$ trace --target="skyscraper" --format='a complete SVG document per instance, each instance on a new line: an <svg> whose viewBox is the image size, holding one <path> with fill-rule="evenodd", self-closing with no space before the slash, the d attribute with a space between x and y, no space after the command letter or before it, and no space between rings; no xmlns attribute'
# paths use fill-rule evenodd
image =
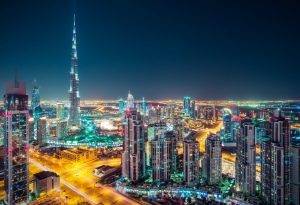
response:
<svg viewBox="0 0 300 205"><path fill-rule="evenodd" d="M190 117L194 119L195 119L196 115L195 117L195 110L196 108L195 101L192 101L192 105L190 109Z"/></svg>
<svg viewBox="0 0 300 205"><path fill-rule="evenodd" d="M130 91L129 91L127 99L126 109L129 110L131 109L129 108L134 108L134 98L132 94L130 94Z"/></svg>
<svg viewBox="0 0 300 205"><path fill-rule="evenodd" d="M42 117L38 119L38 132L37 143L40 145L44 144L46 135L47 133L47 122L46 117Z"/></svg>
<svg viewBox="0 0 300 205"><path fill-rule="evenodd" d="M199 143L191 134L184 139L183 146L183 175L184 179L183 179L188 187L193 187L197 185L200 181L199 180Z"/></svg>
<svg viewBox="0 0 300 205"><path fill-rule="evenodd" d="M144 98L143 96L142 105L142 113L145 117L146 115L146 103Z"/></svg>
<svg viewBox="0 0 300 205"><path fill-rule="evenodd" d="M119 98L119 112L121 115L124 111L124 105L125 107L123 99L121 98Z"/></svg>
<svg viewBox="0 0 300 205"><path fill-rule="evenodd" d="M130 110L126 110L125 115L126 113L124 124L124 138L123 142L122 165L122 176L127 178L133 181L135 181L144 176L145 176L146 167L145 150L145 141L144 126L142 116L137 112L135 108L131 108Z"/></svg>
<svg viewBox="0 0 300 205"><path fill-rule="evenodd" d="M247 195L255 195L256 189L256 165L255 142L255 125L250 122L244 122L238 130L237 143L236 166L236 187L237 191L240 191Z"/></svg>
<svg viewBox="0 0 300 205"><path fill-rule="evenodd" d="M5 115L5 135L4 144L5 148L4 165L4 180L5 200L5 204L11 205L20 204L27 204L29 201L29 152L28 119L29 119L28 106L28 96L26 93L26 82L19 82L16 75L15 81L10 81L6 82L6 94L4 95Z"/></svg>
<svg viewBox="0 0 300 205"><path fill-rule="evenodd" d="M34 129L33 133L34 135L33 139L36 140L37 140L37 131L38 127L37 122L38 124L38 120L42 115L42 109L40 107L40 95L39 86L37 84L36 80L34 80L33 85L33 91L32 95L31 106L33 114L34 124Z"/></svg>
<svg viewBox="0 0 300 205"><path fill-rule="evenodd" d="M190 113L190 97L184 97L184 102L183 100L184 108L184 113L185 115L189 115Z"/></svg>
<svg viewBox="0 0 300 205"><path fill-rule="evenodd" d="M37 85L36 78L32 84L33 84L33 91L32 95L31 108L33 109L40 105L39 86Z"/></svg>
<svg viewBox="0 0 300 205"><path fill-rule="evenodd" d="M155 133L155 139L150 142L151 146L152 154L151 153L152 176L153 182L160 183L170 180L171 174L175 172L176 170L176 159L177 155L176 140L176 136L172 133L174 132L168 132L167 129L166 123L156 123L154 127Z"/></svg>
<svg viewBox="0 0 300 205"><path fill-rule="evenodd" d="M206 140L205 149L205 155L203 161L202 168L203 166L203 177L207 179L209 184L217 184L221 182L222 178L222 158L221 143L220 138L217 134L210 133Z"/></svg>
<svg viewBox="0 0 300 205"><path fill-rule="evenodd" d="M70 102L70 111L68 123L71 125L77 126L81 124L80 109L80 104L79 87L78 68L78 60L76 46L76 37L75 18L75 14L74 16L74 26L73 30L72 49L71 63L70 82L69 98Z"/></svg>
<svg viewBox="0 0 300 205"><path fill-rule="evenodd" d="M274 112L274 117L270 118L271 130L271 134L268 140L263 140L261 148L261 161L262 165L261 172L261 183L262 199L264 204L290 204L291 200L291 148L290 129L290 125L289 121L282 117L280 111Z"/></svg>

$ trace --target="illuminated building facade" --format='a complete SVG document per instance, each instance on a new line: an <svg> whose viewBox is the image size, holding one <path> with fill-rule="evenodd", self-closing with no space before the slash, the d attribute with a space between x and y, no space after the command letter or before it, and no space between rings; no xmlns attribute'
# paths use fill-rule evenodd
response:
<svg viewBox="0 0 300 205"><path fill-rule="evenodd" d="M144 126L142 116L139 112L137 112L135 108L131 108L130 110L126 110L125 114L124 131L123 145L122 162L122 176L127 178L133 181L135 181L144 176L146 171L146 162L145 141Z"/></svg>
<svg viewBox="0 0 300 205"><path fill-rule="evenodd" d="M34 118L30 118L28 121L29 131L29 140L31 143L34 139Z"/></svg>
<svg viewBox="0 0 300 205"><path fill-rule="evenodd" d="M6 94L4 95L5 119L4 154L4 192L5 197L4 202L9 205L22 204L27 204L29 201L29 142L28 121L29 117L28 108L28 96L26 93L26 82L18 82L17 75L15 81L10 81L6 82Z"/></svg>
<svg viewBox="0 0 300 205"><path fill-rule="evenodd" d="M134 98L132 94L130 94L130 91L129 91L126 104L126 109L129 110L131 109L129 108L134 108Z"/></svg>
<svg viewBox="0 0 300 205"><path fill-rule="evenodd" d="M57 103L56 106L56 118L62 119L65 118L64 111L64 103Z"/></svg>
<svg viewBox="0 0 300 205"><path fill-rule="evenodd" d="M188 187L195 187L199 182L199 143L191 134L184 139L183 146L183 175L184 179L183 179Z"/></svg>
<svg viewBox="0 0 300 205"><path fill-rule="evenodd" d="M38 120L42 115L42 111L40 107L40 95L39 86L37 84L36 80L34 80L33 85L33 90L31 104L31 108L33 113L34 125L34 135L33 139L36 140L37 140L37 134Z"/></svg>
<svg viewBox="0 0 300 205"><path fill-rule="evenodd" d="M70 102L70 110L69 117L68 121L69 125L78 126L81 124L80 107L79 85L78 70L78 60L76 46L76 37L75 18L75 14L74 16L74 26L73 30L72 49L71 63L70 82L69 98Z"/></svg>
<svg viewBox="0 0 300 205"><path fill-rule="evenodd" d="M171 174L175 172L176 170L176 161L177 153L176 142L176 138L173 132L168 132L167 129L166 123L156 123L154 129L155 135L155 139L150 142L151 143L152 157L151 161L152 167L152 178L153 182L157 183L161 183L170 180Z"/></svg>
<svg viewBox="0 0 300 205"><path fill-rule="evenodd" d="M205 155L202 163L203 171L203 177L206 178L209 184L217 184L221 182L222 178L222 157L221 144L220 137L216 134L214 134L210 133L206 140L205 149Z"/></svg>
<svg viewBox="0 0 300 205"><path fill-rule="evenodd" d="M125 104L122 98L119 98L119 105L118 103L119 107L119 112L120 114L124 113Z"/></svg>
<svg viewBox="0 0 300 205"><path fill-rule="evenodd" d="M146 166L150 167L151 165L151 157L152 159L151 152L152 154L151 149L151 141L154 140L155 137L154 124L149 124L148 126L148 130L147 134L148 138L146 144Z"/></svg>
<svg viewBox="0 0 300 205"><path fill-rule="evenodd" d="M291 204L291 148L290 129L290 125L289 121L283 118L279 110L274 111L274 117L270 118L271 130L270 139L262 142L261 159L262 163L261 176L261 189L262 199L264 204Z"/></svg>
<svg viewBox="0 0 300 205"><path fill-rule="evenodd" d="M61 119L57 121L56 132L56 136L58 139L62 139L68 135L67 124L67 120L65 119Z"/></svg>
<svg viewBox="0 0 300 205"><path fill-rule="evenodd" d="M226 143L227 142L231 142L236 143L237 138L237 134L238 130L240 127L240 123L235 121L224 121L223 123L223 127L221 129L221 140Z"/></svg>
<svg viewBox="0 0 300 205"><path fill-rule="evenodd" d="M184 104L184 113L185 115L189 115L190 113L190 97L184 97L183 106Z"/></svg>
<svg viewBox="0 0 300 205"><path fill-rule="evenodd" d="M158 123L162 120L161 109L158 105L157 107L152 107L149 109L148 118L149 124L153 124Z"/></svg>
<svg viewBox="0 0 300 205"><path fill-rule="evenodd" d="M236 164L235 170L236 180L236 190L242 192L246 195L255 195L256 189L256 164L255 141L255 125L250 122L243 122L241 127L238 131L237 143Z"/></svg>
<svg viewBox="0 0 300 205"><path fill-rule="evenodd" d="M145 117L146 115L147 109L145 99L143 96L142 103L142 113Z"/></svg>

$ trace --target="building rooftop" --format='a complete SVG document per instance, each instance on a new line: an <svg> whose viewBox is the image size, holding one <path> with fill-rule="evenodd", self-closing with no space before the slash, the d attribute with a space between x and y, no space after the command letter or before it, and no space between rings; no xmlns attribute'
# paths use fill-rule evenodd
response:
<svg viewBox="0 0 300 205"><path fill-rule="evenodd" d="M40 172L36 174L33 175L40 180L53 176L54 177L58 177L60 176L55 173L50 171L43 171L41 172Z"/></svg>

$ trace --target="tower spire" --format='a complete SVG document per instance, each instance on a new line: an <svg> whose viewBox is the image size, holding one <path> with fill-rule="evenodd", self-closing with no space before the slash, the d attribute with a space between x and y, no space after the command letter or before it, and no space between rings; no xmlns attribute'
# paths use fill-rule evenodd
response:
<svg viewBox="0 0 300 205"><path fill-rule="evenodd" d="M80 112L80 104L79 87L78 68L78 61L76 45L76 36L75 17L75 13L74 16L74 25L73 29L72 48L71 63L70 82L69 98L70 102L70 108L69 121L68 121L70 125L76 125L74 126L80 125L81 121Z"/></svg>

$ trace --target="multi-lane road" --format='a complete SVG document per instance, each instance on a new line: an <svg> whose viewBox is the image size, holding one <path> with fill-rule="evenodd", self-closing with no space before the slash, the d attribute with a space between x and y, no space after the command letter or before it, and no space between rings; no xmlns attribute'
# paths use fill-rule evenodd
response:
<svg viewBox="0 0 300 205"><path fill-rule="evenodd" d="M30 152L31 163L39 167L44 170L50 170L55 172L60 175L61 183L66 187L76 193L82 197L87 199L94 204L102 203L106 205L107 204L124 205L133 204L139 204L134 201L120 194L113 188L109 186L103 186L95 183L100 179L92 173L95 168L104 164L112 166L120 166L120 158L103 160L95 160L90 162L82 163L69 163L65 162L53 157L36 152ZM64 194L64 190L62 190L62 194Z"/></svg>

